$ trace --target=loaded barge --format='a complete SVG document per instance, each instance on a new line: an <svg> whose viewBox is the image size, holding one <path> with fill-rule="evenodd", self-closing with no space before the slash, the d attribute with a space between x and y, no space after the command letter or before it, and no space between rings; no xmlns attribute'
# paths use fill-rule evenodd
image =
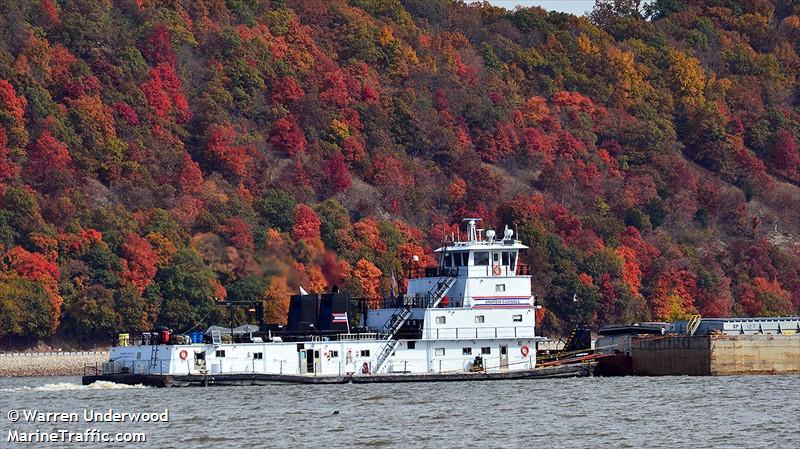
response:
<svg viewBox="0 0 800 449"><path fill-rule="evenodd" d="M212 327L202 334L174 335L167 329L131 338L123 334L110 352L108 361L84 374L83 383L89 384L99 380L164 387L175 386L247 385L270 383L348 383L470 381L586 376L591 373L591 363L540 367L536 363L536 343L543 338L535 336L535 315L529 267L519 262L519 253L527 248L507 226L501 238L492 230L478 229L479 218L466 219L466 241L451 235L444 245L435 251L439 265L423 269L409 278L407 294L376 299L352 298L340 293L298 295L291 297L287 328L271 326Z"/></svg>

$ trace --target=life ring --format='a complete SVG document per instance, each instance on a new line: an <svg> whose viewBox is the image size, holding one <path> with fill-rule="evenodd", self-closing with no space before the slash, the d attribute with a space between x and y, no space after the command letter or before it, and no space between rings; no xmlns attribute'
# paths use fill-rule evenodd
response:
<svg viewBox="0 0 800 449"><path fill-rule="evenodd" d="M530 351L528 346L526 345L527 346L522 346L520 350L523 357L527 357L528 356Z"/></svg>
<svg viewBox="0 0 800 449"><path fill-rule="evenodd" d="M368 374L369 372L369 364L366 362L365 361L362 365L362 369L361 370L362 374Z"/></svg>
<svg viewBox="0 0 800 449"><path fill-rule="evenodd" d="M493 268L493 274L497 276L499 276L500 275L502 271L500 266L499 265L495 265Z"/></svg>
<svg viewBox="0 0 800 449"><path fill-rule="evenodd" d="M185 350L181 350L179 354L179 355L182 360L186 360L188 357L188 352Z"/></svg>

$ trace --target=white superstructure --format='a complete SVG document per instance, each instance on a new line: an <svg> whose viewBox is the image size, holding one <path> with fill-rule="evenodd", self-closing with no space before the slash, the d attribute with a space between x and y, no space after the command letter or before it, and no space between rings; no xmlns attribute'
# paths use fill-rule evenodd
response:
<svg viewBox="0 0 800 449"><path fill-rule="evenodd" d="M407 295L381 300L375 307L364 307L360 317L350 317L348 321L364 323L359 332L291 339L270 334L235 343L213 331L204 343L184 344L151 344L145 340L112 348L108 361L103 367L103 374L123 373L149 375L218 375L247 373L320 376L367 375L390 373L455 373L479 369L491 371L532 369L535 365L535 315L528 267L520 263L520 251L526 248L507 227L500 239L493 230L478 229L478 219L466 219L467 238L463 241L451 236L443 247L436 250L438 266L420 269L420 276L409 279ZM172 337L166 339L172 343L186 339Z"/></svg>

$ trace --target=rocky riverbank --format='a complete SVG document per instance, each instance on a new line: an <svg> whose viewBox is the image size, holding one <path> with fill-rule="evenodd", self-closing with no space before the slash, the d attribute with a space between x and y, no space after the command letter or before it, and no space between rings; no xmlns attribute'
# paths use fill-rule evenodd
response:
<svg viewBox="0 0 800 449"><path fill-rule="evenodd" d="M46 376L82 375L86 366L100 366L108 357L108 351L84 351L82 352L34 352L12 353L0 353L0 377Z"/></svg>

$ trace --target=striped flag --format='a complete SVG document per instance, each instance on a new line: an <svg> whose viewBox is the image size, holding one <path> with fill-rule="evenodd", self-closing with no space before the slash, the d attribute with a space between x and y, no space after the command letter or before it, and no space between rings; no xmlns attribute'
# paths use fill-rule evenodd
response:
<svg viewBox="0 0 800 449"><path fill-rule="evenodd" d="M346 312L339 312L337 313L332 313L332 319L331 323L345 323L347 326L347 331L349 335L350 332L348 316Z"/></svg>

